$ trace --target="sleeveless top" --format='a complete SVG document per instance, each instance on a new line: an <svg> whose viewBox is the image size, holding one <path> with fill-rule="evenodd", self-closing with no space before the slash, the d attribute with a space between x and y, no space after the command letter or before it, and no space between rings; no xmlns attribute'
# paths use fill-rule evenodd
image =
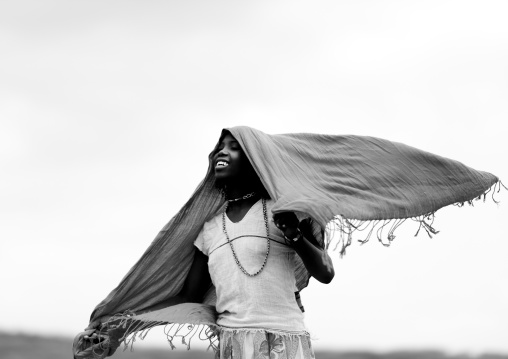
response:
<svg viewBox="0 0 508 359"><path fill-rule="evenodd" d="M241 271L234 258L231 248L223 231L222 214L217 215L204 225L194 244L202 252L209 257L208 266L211 279L216 289L217 298L216 307L218 314L217 324L227 328L250 329L259 329L297 333L306 333L303 315L295 298L296 282L294 271L294 258L296 254L294 249L285 244L282 234L273 222L271 215L272 200L266 201L269 228L270 250L266 265L261 273L253 277L248 276ZM241 222L233 223L226 214L226 228L238 259L248 273L255 273L261 267L267 251L266 232L261 199L250 208Z"/></svg>

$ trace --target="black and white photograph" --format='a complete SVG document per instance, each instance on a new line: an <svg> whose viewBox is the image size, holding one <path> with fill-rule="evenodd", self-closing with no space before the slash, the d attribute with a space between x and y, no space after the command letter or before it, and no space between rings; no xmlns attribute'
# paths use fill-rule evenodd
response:
<svg viewBox="0 0 508 359"><path fill-rule="evenodd" d="M0 2L0 294L0 359L164 359L508 359L508 129L508 2L459 0L403 1L399 0L319 1L4 0Z"/></svg>

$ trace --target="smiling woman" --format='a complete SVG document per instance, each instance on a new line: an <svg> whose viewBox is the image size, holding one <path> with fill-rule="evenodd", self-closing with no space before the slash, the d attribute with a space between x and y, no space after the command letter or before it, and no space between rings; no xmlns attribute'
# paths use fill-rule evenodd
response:
<svg viewBox="0 0 508 359"><path fill-rule="evenodd" d="M313 358L313 352L303 318L299 291L306 287L311 276L323 283L329 283L334 278L334 269L326 250L331 240L330 234L324 235L327 224L332 221L341 234L338 244L342 244L342 254L351 241L352 232L370 225L393 223L386 236L391 242L395 229L407 218L416 219L429 234L435 232L429 221L436 210L450 204L467 202L481 196L500 183L496 177L488 173L476 171L458 162L430 154L402 144L371 137L304 134L269 135L247 127L236 127L223 131L217 145L210 155L207 175L194 194L180 211L163 229L142 257L117 287L93 312L88 329L76 337L74 349L75 357L82 358L112 355L120 343L157 325L173 325L167 332L169 343L178 335L185 341L196 335L208 340L221 358L241 358L262 357ZM199 325L206 325L208 329L203 331Z"/></svg>
<svg viewBox="0 0 508 359"><path fill-rule="evenodd" d="M310 231L305 230L306 236L298 228L310 222L299 222L293 213L281 213L268 220L273 203L237 140L229 132L224 131L217 149L213 155L215 183L225 195L228 204L223 212L206 222L194 245L200 250L196 255L184 288L192 292L204 286L199 279L208 277L202 270L207 267L201 263L207 261L209 274L216 289L220 351L220 358L249 358L261 356L269 357L276 353L294 358L313 358L310 339L303 322L303 315L298 303L294 256L299 255L310 274L320 281L329 283L334 274L331 260Z"/></svg>
<svg viewBox="0 0 508 359"><path fill-rule="evenodd" d="M214 327L218 340L217 354L222 358L232 358L273 357L274 353L297 359L308 359L314 357L309 334L303 320L303 307L300 301L296 278L297 257L311 276L324 283L330 283L334 275L333 264L323 245L323 229L309 218L299 221L293 212L280 212L269 218L274 204L237 139L228 131L224 129L215 150L211 153L211 164L215 188L223 195L226 204L223 211L205 222L194 243L195 247L192 264L180 291L170 298L136 311L136 315L147 315L169 307L191 302L201 303L212 284L216 292L216 318ZM108 334L94 330L100 322L93 322L81 337L81 344L88 342L94 344L93 351L103 356L112 354L128 330L109 324Z"/></svg>
<svg viewBox="0 0 508 359"><path fill-rule="evenodd" d="M218 188L225 191L229 183L228 193L232 197L239 197L239 194L247 190L261 190L266 193L258 177L237 140L227 131L223 131L220 139L218 148L214 151L213 158L215 182Z"/></svg>

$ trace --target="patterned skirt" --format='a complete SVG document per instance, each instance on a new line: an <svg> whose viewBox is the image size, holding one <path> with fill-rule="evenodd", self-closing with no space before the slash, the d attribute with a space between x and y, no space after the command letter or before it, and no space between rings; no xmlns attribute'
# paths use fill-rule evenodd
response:
<svg viewBox="0 0 508 359"><path fill-rule="evenodd" d="M219 335L219 346L216 358L225 359L314 359L315 357L312 348L309 333L293 333L281 331L272 331L245 329L231 329L221 328Z"/></svg>

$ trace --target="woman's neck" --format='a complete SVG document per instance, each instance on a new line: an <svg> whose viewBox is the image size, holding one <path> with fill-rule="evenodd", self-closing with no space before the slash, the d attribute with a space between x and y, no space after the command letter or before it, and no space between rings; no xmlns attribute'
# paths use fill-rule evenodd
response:
<svg viewBox="0 0 508 359"><path fill-rule="evenodd" d="M240 198L253 192L259 194L258 188L255 184L250 181L246 180L237 180L232 184L230 183L226 185L226 199L232 200Z"/></svg>
<svg viewBox="0 0 508 359"><path fill-rule="evenodd" d="M231 221L236 223L242 220L251 207L259 200L260 196L257 191L248 191L250 190L238 191L228 191L227 198L230 202L227 203L227 207L226 212ZM248 195L254 192L254 195L250 196Z"/></svg>
<svg viewBox="0 0 508 359"><path fill-rule="evenodd" d="M237 222L243 218L248 211L262 196L263 191L258 189L261 187L252 181L238 180L231 184L226 185L226 198L232 202L228 202L227 210L227 214L232 221ZM243 197L251 193L255 191L255 195L249 197L244 199ZM235 201L233 200L240 198L240 200Z"/></svg>
<svg viewBox="0 0 508 359"><path fill-rule="evenodd" d="M256 190L252 188L248 188L238 189L240 188L234 189L230 189L228 188L226 192L226 198L229 200L237 200L241 199L245 196L254 193L254 194L258 194Z"/></svg>

